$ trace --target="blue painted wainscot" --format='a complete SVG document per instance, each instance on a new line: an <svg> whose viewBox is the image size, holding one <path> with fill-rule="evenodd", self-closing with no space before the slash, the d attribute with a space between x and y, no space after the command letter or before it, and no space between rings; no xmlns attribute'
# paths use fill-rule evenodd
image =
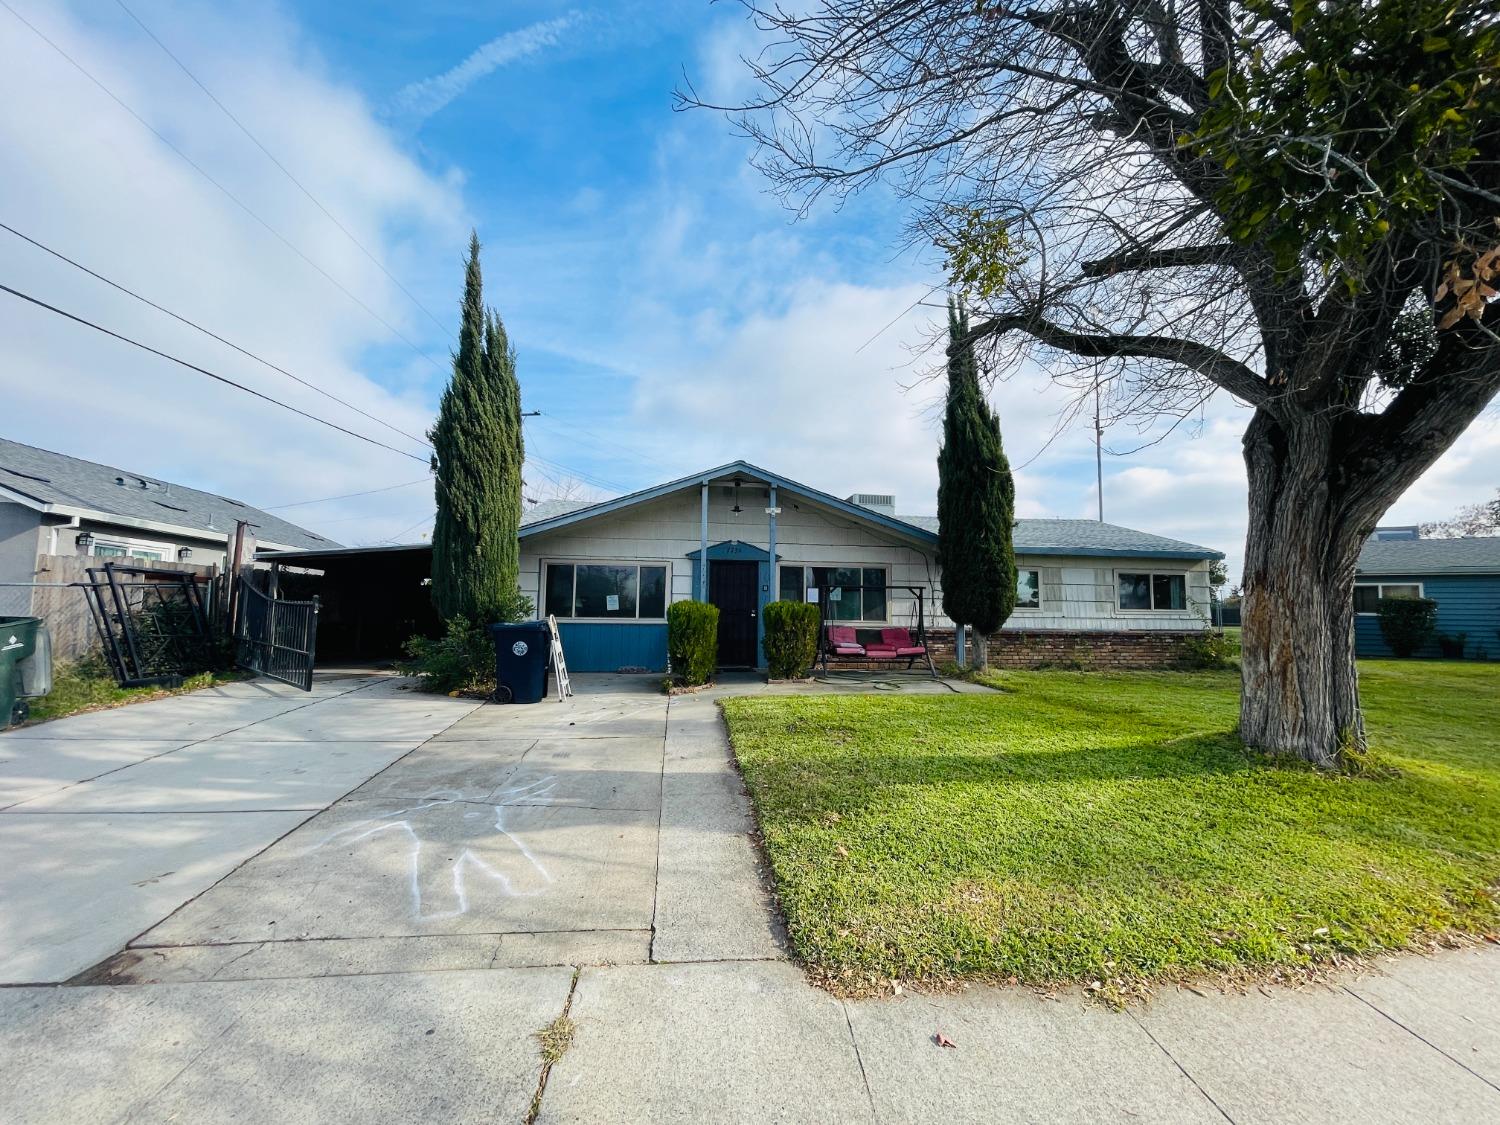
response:
<svg viewBox="0 0 1500 1125"><path fill-rule="evenodd" d="M667 626L664 622L646 623L614 622L586 622L574 623L559 621L559 629L568 670L580 672L616 672L623 668L643 669L653 672L665 672L667 665Z"/></svg>

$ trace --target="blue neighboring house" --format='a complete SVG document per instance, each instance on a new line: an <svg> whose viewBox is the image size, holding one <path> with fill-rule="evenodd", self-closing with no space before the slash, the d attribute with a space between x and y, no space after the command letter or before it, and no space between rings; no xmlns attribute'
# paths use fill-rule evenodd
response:
<svg viewBox="0 0 1500 1125"><path fill-rule="evenodd" d="M1500 659L1500 536L1443 539L1421 538L1417 528L1379 528L1361 552L1356 571L1355 602L1356 653L1363 657L1388 657L1393 655L1381 635L1375 606L1381 597L1427 597L1437 602L1437 634L1451 636L1465 634L1465 659ZM1442 655L1436 636L1417 655L1433 658Z"/></svg>

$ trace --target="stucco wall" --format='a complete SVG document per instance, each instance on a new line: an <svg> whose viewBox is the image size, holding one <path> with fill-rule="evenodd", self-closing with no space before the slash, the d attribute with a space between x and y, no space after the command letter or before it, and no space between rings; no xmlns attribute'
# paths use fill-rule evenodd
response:
<svg viewBox="0 0 1500 1125"><path fill-rule="evenodd" d="M27 583L36 581L35 570L40 541L39 532L40 520L37 512L22 505L5 502L0 504L0 583ZM32 590L28 587L0 586L0 616L31 616Z"/></svg>

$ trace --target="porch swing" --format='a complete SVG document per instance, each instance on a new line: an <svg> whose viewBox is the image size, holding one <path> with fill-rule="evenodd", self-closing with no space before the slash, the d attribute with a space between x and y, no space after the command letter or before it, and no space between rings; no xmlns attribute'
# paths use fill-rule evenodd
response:
<svg viewBox="0 0 1500 1125"><path fill-rule="evenodd" d="M928 671L935 679L938 675L930 653L925 627L925 589L917 586L817 586L820 615L820 637L818 670L827 673L830 663L897 663L904 661L909 671L919 658L925 661ZM850 595L862 601L865 591L880 591L889 605L891 591L903 592L915 598L915 629L897 626L862 628L830 616L831 608Z"/></svg>

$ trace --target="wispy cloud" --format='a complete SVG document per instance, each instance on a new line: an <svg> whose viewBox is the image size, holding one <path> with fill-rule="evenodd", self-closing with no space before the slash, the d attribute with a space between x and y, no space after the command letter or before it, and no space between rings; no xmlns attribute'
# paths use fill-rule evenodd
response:
<svg viewBox="0 0 1500 1125"><path fill-rule="evenodd" d="M582 21L582 13L574 11L559 17L507 32L483 44L459 64L438 75L409 84L397 92L392 103L396 115L410 121L420 122L431 116L460 96L474 83L504 66L556 44L563 32Z"/></svg>

